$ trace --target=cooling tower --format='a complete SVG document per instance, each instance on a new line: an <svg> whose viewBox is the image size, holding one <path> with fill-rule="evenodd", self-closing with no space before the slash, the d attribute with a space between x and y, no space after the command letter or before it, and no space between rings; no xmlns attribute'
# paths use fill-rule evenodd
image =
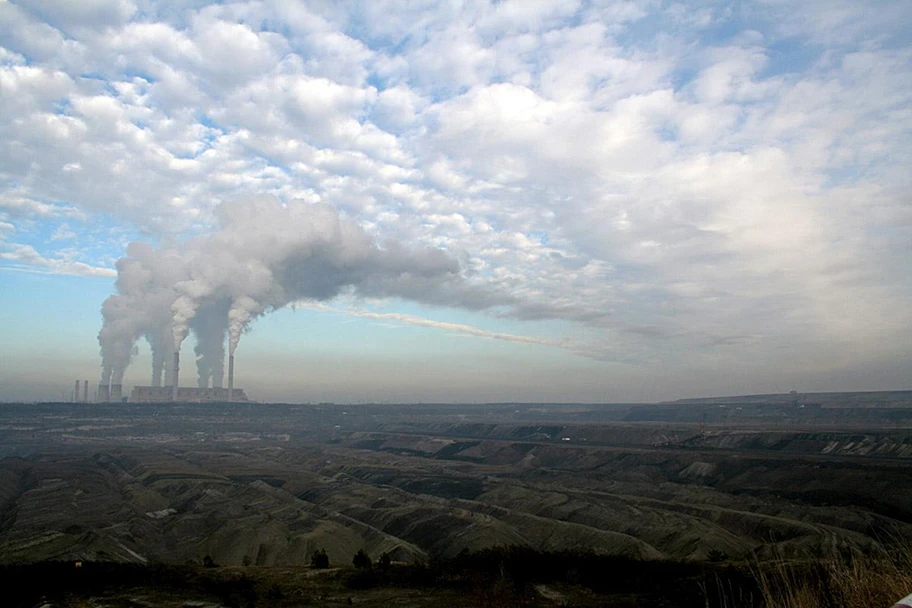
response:
<svg viewBox="0 0 912 608"><path fill-rule="evenodd" d="M233 401L234 375L234 364L235 360L234 355L229 355L228 376L228 400L229 402Z"/></svg>
<svg viewBox="0 0 912 608"><path fill-rule="evenodd" d="M179 351L175 351L173 358L173 376L172 397L172 401L178 401L179 373Z"/></svg>
<svg viewBox="0 0 912 608"><path fill-rule="evenodd" d="M110 392L108 384L99 383L98 388L96 399L97 402L108 402L110 399Z"/></svg>
<svg viewBox="0 0 912 608"><path fill-rule="evenodd" d="M110 387L110 401L115 402L120 402L122 398L122 384L112 384Z"/></svg>
<svg viewBox="0 0 912 608"><path fill-rule="evenodd" d="M84 403L88 403L88 380L84 380L83 383L83 401Z"/></svg>

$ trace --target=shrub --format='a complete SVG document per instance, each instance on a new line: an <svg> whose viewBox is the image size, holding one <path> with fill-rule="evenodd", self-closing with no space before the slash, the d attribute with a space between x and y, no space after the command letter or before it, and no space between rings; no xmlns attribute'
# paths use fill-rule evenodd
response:
<svg viewBox="0 0 912 608"><path fill-rule="evenodd" d="M311 557L311 568L318 569L325 569L329 567L329 559L324 547L320 549L314 551Z"/></svg>
<svg viewBox="0 0 912 608"><path fill-rule="evenodd" d="M369 555L362 549L360 549L353 558L352 562L355 567L359 569L371 569L372 565L372 561Z"/></svg>
<svg viewBox="0 0 912 608"><path fill-rule="evenodd" d="M728 559L728 555L722 551L717 549L713 549L708 552L707 556L707 560L711 562L719 562L724 561Z"/></svg>

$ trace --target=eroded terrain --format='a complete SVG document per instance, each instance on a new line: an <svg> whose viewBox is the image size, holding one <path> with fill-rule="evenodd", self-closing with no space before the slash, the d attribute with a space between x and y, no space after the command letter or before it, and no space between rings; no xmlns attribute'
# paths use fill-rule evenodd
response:
<svg viewBox="0 0 912 608"><path fill-rule="evenodd" d="M332 564L347 565L360 548L375 557L386 551L398 562L419 562L495 546L522 546L544 551L580 550L627 557L689 559L817 556L854 551L873 553L912 537L912 438L896 415L835 426L800 419L763 425L761 420L727 420L725 424L624 421L624 410L583 411L570 408L550 409L539 406L472 406L96 405L0 405L0 561L7 563L78 559L143 563L200 563L206 555L222 565L255 566L307 564L314 549L325 548Z"/></svg>

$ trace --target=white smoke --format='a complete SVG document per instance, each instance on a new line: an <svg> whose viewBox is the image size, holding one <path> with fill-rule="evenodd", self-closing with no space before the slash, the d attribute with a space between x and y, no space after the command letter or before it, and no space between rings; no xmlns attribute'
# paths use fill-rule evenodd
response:
<svg viewBox="0 0 912 608"><path fill-rule="evenodd" d="M196 339L195 353L197 357L198 385L200 389L209 387L222 388L224 373L225 339L228 320L228 311L230 303L229 299L221 299L200 308L196 316L190 323L190 328L194 334Z"/></svg>
<svg viewBox="0 0 912 608"><path fill-rule="evenodd" d="M233 355L237 347L242 332L244 331L251 319L256 317L263 313L264 309L263 305L251 298L246 296L239 296L232 304L228 314L229 355Z"/></svg>
<svg viewBox="0 0 912 608"><path fill-rule="evenodd" d="M145 335L153 350L153 385L160 382L162 365L171 359L164 350L177 350L192 329L197 337L199 385L222 383L225 338L227 334L230 354L236 351L241 336L257 317L301 299L328 301L343 292L365 297L399 297L428 303L480 309L508 302L468 284L457 260L437 248L413 247L394 241L379 243L352 220L341 217L333 207L296 201L285 206L276 197L266 196L220 205L215 211L220 228L211 235L195 237L181 243L165 243L157 248L145 243L130 243L126 256L117 262L116 292L107 299L102 308L104 323L99 335L102 355L102 383L120 383L138 340Z"/></svg>

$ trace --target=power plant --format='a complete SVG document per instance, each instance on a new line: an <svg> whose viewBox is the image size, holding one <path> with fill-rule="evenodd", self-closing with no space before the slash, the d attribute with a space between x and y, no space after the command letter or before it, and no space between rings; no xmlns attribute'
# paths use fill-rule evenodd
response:
<svg viewBox="0 0 912 608"><path fill-rule="evenodd" d="M187 387L169 387L135 386L131 393L129 401L133 403L154 403L169 402L192 403L211 403L232 401L245 403L250 401L242 389L234 389L232 399L228 397L229 391L224 388L209 388Z"/></svg>
<svg viewBox="0 0 912 608"><path fill-rule="evenodd" d="M179 372L180 356L179 351L175 351L173 357L173 382L171 398L172 401L178 401L179 385Z"/></svg>
<svg viewBox="0 0 912 608"><path fill-rule="evenodd" d="M233 401L234 395L234 364L235 358L233 354L229 355L228 380L228 387L227 398L229 402ZM243 399L246 400L246 397Z"/></svg>
<svg viewBox="0 0 912 608"><path fill-rule="evenodd" d="M222 388L220 380L212 379L213 387L202 386L203 379L200 387L179 387L179 377L180 355L177 350L173 355L171 382L170 386L134 386L128 401L132 403L150 403L173 402L196 403L233 402L247 403L249 400L243 389L234 387L235 356L230 354L228 361L228 388ZM123 388L122 384L109 384L99 383L96 402L120 402L127 401L122 394ZM88 382L86 379L84 387L84 399L88 401ZM77 380L74 394L78 401L79 381Z"/></svg>

